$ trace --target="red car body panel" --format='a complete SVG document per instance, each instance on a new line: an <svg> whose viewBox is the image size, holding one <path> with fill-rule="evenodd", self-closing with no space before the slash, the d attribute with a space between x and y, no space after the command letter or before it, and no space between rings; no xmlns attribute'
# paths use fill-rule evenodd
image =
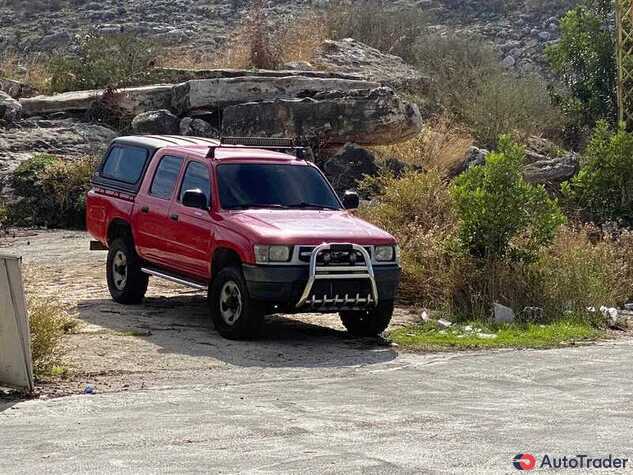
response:
<svg viewBox="0 0 633 475"><path fill-rule="evenodd" d="M104 245L108 246L108 230L113 223L122 222L129 223L138 255L146 261L201 281L211 280L212 259L216 248L226 248L236 252L244 264L255 264L254 244L317 245L326 242L339 242L369 245L395 245L396 241L391 235L357 217L351 211L289 210L257 209L234 211L221 209L217 183L216 169L224 163L282 163L291 166L315 166L310 163L279 152L236 147L224 147L216 149L214 158L208 158L209 145L164 146L151 157L141 185L136 194L115 191L95 185L87 195L87 225L89 233ZM184 207L178 200L180 186L187 164L192 161L200 162L209 168L212 202L210 211ZM161 158L167 155L183 158L173 197L167 200L151 196L149 189ZM171 219L177 215L178 220Z"/></svg>

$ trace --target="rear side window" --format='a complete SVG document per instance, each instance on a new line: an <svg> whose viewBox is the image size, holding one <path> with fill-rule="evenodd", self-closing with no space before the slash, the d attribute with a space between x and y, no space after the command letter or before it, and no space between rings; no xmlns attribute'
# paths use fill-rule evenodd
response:
<svg viewBox="0 0 633 475"><path fill-rule="evenodd" d="M162 158L156 172L150 190L150 194L158 198L167 199L171 198L179 173L183 159L178 157L166 156Z"/></svg>
<svg viewBox="0 0 633 475"><path fill-rule="evenodd" d="M191 190L199 189L206 195L208 205L210 202L210 184L209 171L208 167L201 163L197 162L190 162L186 170L181 187L179 200L181 203L186 191Z"/></svg>
<svg viewBox="0 0 633 475"><path fill-rule="evenodd" d="M130 184L136 184L140 179L146 164L149 155L146 149L138 147L118 146L111 147L111 149L104 163L101 174L103 177L119 181Z"/></svg>

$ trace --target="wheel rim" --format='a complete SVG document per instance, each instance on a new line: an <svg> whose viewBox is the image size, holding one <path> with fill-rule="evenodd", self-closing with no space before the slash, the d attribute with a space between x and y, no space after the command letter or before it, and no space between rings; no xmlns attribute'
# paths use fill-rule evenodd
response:
<svg viewBox="0 0 633 475"><path fill-rule="evenodd" d="M123 251L117 251L114 257L112 267L112 274L113 282L117 290L121 291L125 289L127 281L128 275L128 268L127 257Z"/></svg>
<svg viewBox="0 0 633 475"><path fill-rule="evenodd" d="M223 285L220 295L220 313L224 321L227 325L232 326L238 321L241 315L243 307L242 299L242 295L238 285L233 281L228 281Z"/></svg>

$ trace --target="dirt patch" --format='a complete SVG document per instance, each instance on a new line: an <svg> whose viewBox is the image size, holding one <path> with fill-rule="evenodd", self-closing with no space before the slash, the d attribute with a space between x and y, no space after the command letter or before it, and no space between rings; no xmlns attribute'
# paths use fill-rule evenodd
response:
<svg viewBox="0 0 633 475"><path fill-rule="evenodd" d="M388 362L397 357L393 348L379 345L375 339L358 339L349 337L336 315L268 316L262 337L256 341L238 342L225 340L215 331L208 315L206 295L157 279L151 279L146 301L140 306L121 306L110 299L105 280L105 266L106 252L89 252L89 236L82 232L55 231L22 233L4 239L2 252L20 255L24 260L27 292L58 299L69 307L72 315L80 322L74 334L66 336L67 358L70 374L66 379L40 382L37 388L46 395L54 396L81 392L87 383L96 385L98 391L114 391L200 382L211 372L244 368L261 368L261 376L265 377L267 369L289 368L301 373L322 368L350 368ZM406 308L397 308L394 326L414 321L416 312Z"/></svg>

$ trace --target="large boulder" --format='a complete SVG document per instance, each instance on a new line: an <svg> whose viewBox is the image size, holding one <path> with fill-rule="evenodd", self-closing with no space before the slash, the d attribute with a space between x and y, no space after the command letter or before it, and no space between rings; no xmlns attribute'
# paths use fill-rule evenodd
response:
<svg viewBox="0 0 633 475"><path fill-rule="evenodd" d="M316 94L312 97L301 99L281 99L263 102L253 102L227 107L223 112L223 135L278 137L283 136L295 137L308 136L318 137L328 144L344 144L350 142L362 145L382 145L402 142L418 134L423 126L418 107L403 100L395 94L392 89L382 87L370 90L360 90L344 92L336 91Z"/></svg>
<svg viewBox="0 0 633 475"><path fill-rule="evenodd" d="M12 172L23 161L38 153L50 153L71 159L77 157L99 154L103 153L112 139L116 136L116 132L105 127L72 120L25 120L20 123L20 127L8 129L0 128L0 196L6 195L7 190L3 190L1 185L5 176Z"/></svg>
<svg viewBox="0 0 633 475"><path fill-rule="evenodd" d="M207 138L218 138L220 135L219 131L206 121L199 118L186 117L181 120L179 125L180 135Z"/></svg>
<svg viewBox="0 0 633 475"><path fill-rule="evenodd" d="M16 99L30 96L35 95L36 92L34 88L28 84L13 80L0 78L0 91L5 93Z"/></svg>
<svg viewBox="0 0 633 475"><path fill-rule="evenodd" d="M526 164L524 170L524 177L528 182L536 184L553 185L557 185L570 179L578 172L579 166L579 160L577 154L573 152L562 150L550 141L539 137L532 137L528 139L528 144L526 150Z"/></svg>
<svg viewBox="0 0 633 475"><path fill-rule="evenodd" d="M573 152L562 150L550 141L539 137L530 137L526 149L526 158L524 164L523 176L528 183L551 186L554 190L562 183L572 178L578 172L579 162L577 154ZM475 147L471 147L464 158L449 172L449 176L454 177L464 172L474 166L485 165L489 151Z"/></svg>
<svg viewBox="0 0 633 475"><path fill-rule="evenodd" d="M171 97L173 85L155 85L142 87L126 88L111 91L101 90L76 91L50 96L38 96L20 99L25 116L38 116L61 112L85 112L91 108L95 102L102 98L104 94L112 97L120 110L132 117L144 112L163 109L169 109L171 102Z"/></svg>
<svg viewBox="0 0 633 475"><path fill-rule="evenodd" d="M163 109L161 110L145 112L138 115L132 120L132 128L135 133L140 134L165 135L177 135L180 129L179 127L180 121L178 117L173 114L168 110Z"/></svg>
<svg viewBox="0 0 633 475"><path fill-rule="evenodd" d="M335 90L346 91L379 87L378 83L368 81L332 78L315 78L295 76L286 77L244 77L215 79L193 80L175 86L173 91L172 108L179 113L183 114L196 110L212 110L232 105L255 101L261 102L279 99L287 99L311 97L321 92Z"/></svg>
<svg viewBox="0 0 633 475"><path fill-rule="evenodd" d="M4 92L0 92L0 123L13 123L19 120L21 116L22 112L22 107L20 103Z"/></svg>
<svg viewBox="0 0 633 475"><path fill-rule="evenodd" d="M370 151L355 144L349 143L344 145L334 156L323 163L322 168L324 172L332 184L336 191L340 194L348 190L356 188L357 184L366 176L374 176L378 174L379 170L375 157Z"/></svg>
<svg viewBox="0 0 633 475"><path fill-rule="evenodd" d="M350 38L337 41L331 40L324 41L315 53L311 63L318 68L337 71L338 72L359 74L367 79L380 82L382 84L397 88L409 86L416 86L427 82L428 78L423 77L415 67L406 63L401 57L381 52L382 51Z"/></svg>
<svg viewBox="0 0 633 475"><path fill-rule="evenodd" d="M243 77L283 77L294 76L312 78L332 78L356 80L364 80L363 76L359 74L334 71L306 70L292 68L279 70L251 69L199 69L177 68L155 68L148 73L152 80L158 83L182 83L191 80L232 78Z"/></svg>

